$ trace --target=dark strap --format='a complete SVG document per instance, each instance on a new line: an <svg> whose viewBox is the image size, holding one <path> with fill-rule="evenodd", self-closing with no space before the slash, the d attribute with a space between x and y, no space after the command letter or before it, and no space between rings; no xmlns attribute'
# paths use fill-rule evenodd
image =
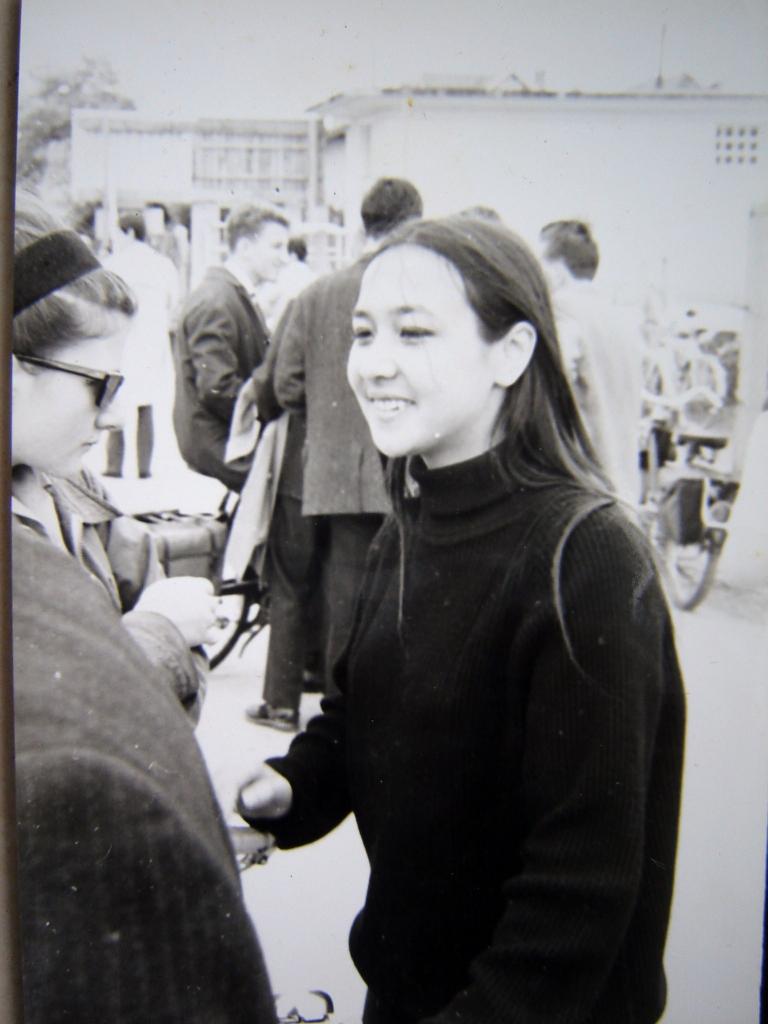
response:
<svg viewBox="0 0 768 1024"><path fill-rule="evenodd" d="M14 316L44 297L95 270L101 268L101 264L78 234L71 230L60 230L40 237L14 256Z"/></svg>

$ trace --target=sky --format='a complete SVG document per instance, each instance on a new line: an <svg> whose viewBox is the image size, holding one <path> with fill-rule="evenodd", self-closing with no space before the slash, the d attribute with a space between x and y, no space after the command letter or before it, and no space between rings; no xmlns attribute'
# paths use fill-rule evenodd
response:
<svg viewBox="0 0 768 1024"><path fill-rule="evenodd" d="M33 89L36 74L72 69L86 56L106 59L117 73L121 91L151 116L210 117L296 116L334 94L418 82L426 75L481 75L498 81L513 73L532 87L539 81L550 89L623 90L653 81L660 69L669 77L688 72L704 86L719 83L724 92L768 92L768 0L459 0L162 0L128 0L112 5L100 0L23 0L20 60L20 93Z"/></svg>

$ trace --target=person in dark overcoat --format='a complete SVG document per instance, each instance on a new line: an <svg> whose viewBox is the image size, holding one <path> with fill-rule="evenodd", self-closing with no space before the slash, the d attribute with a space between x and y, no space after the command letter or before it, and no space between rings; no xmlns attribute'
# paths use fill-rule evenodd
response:
<svg viewBox="0 0 768 1024"><path fill-rule="evenodd" d="M256 301L256 288L264 282L274 280L287 259L288 221L276 211L248 205L233 210L225 225L230 254L224 265L209 268L201 283L189 295L183 307L173 345L176 376L174 427L181 455L193 470L220 480L227 488L240 492L251 464L248 458L226 462L224 457L233 412L240 386L265 359L268 342L267 326Z"/></svg>
<svg viewBox="0 0 768 1024"><path fill-rule="evenodd" d="M291 486L281 483L268 548L271 563L273 592L287 608L303 599L308 574L319 575L322 610L322 635L325 687L332 686L331 669L347 638L368 547L389 508L382 460L346 379L346 363L351 343L351 318L366 257L311 284L289 306L275 331L274 395L306 431L303 462L291 476ZM257 724L296 728L302 687L302 659L290 656L297 645L281 634L271 640L262 702L247 710L248 717ZM422 215L422 200L414 185L401 179L385 178L375 182L362 201L361 215L370 248L402 222ZM281 626L275 617L273 629Z"/></svg>
<svg viewBox="0 0 768 1024"><path fill-rule="evenodd" d="M137 1024L183 1021L187 1024L272 1024L275 1012L263 957L243 900L234 855L203 761L183 711L130 636L100 583L88 577L74 560L19 522L13 524L13 641L16 789L23 995L26 1024L57 1024L61 1022Z"/></svg>

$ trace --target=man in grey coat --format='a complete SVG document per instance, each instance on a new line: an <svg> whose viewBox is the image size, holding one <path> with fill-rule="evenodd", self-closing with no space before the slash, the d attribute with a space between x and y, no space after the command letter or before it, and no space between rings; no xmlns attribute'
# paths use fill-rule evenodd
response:
<svg viewBox="0 0 768 1024"><path fill-rule="evenodd" d="M322 603L325 688L332 688L331 671L348 635L368 547L389 508L382 460L346 379L346 364L351 342L351 319L367 257L310 285L289 306L275 332L274 393L280 406L306 422L302 479L296 480L296 459L289 459L280 484L268 549L272 611L270 646L262 703L247 710L247 718L257 723L284 729L297 728L303 666L300 615L290 612L306 601L307 575L318 572ZM369 250L403 221L422 215L422 200L414 185L402 179L386 178L378 180L362 199L361 212Z"/></svg>

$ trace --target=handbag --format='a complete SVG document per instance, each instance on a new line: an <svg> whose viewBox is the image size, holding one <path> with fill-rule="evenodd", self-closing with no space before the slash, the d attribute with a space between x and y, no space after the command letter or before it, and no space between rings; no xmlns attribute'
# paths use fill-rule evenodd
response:
<svg viewBox="0 0 768 1024"><path fill-rule="evenodd" d="M226 544L228 525L226 514L221 510L217 513L205 513L189 514L174 510L137 513L133 518L144 524L152 536L159 560L167 576L197 576L209 579L217 590L221 580L224 548Z"/></svg>

